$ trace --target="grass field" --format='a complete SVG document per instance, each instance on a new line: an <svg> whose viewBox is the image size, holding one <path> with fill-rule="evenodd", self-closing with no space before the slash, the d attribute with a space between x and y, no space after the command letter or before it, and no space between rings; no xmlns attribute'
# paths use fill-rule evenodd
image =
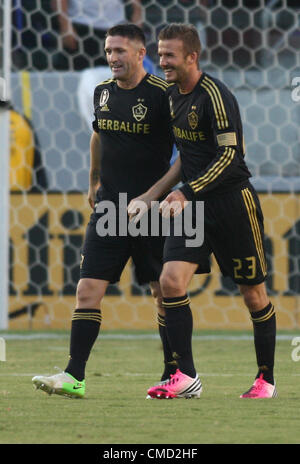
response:
<svg viewBox="0 0 300 464"><path fill-rule="evenodd" d="M242 400L238 396L251 386L256 370L255 357L251 332L195 332L193 345L194 355L203 386L203 392L200 400L145 400L147 388L160 379L162 354L160 342L154 333L139 332L105 333L97 340L88 364L86 397L81 400L69 399L55 395L49 396L40 391L35 391L31 383L32 375L55 373L54 366L65 367L68 353L69 336L67 332L48 332L37 338L35 332L23 333L0 332L0 336L6 339L7 361L0 363L0 444L255 444L291 444L300 443L300 418L299 414L300 394L300 362L293 361L291 340L297 333L279 333L276 355L276 376L279 396L275 399L261 400Z"/></svg>

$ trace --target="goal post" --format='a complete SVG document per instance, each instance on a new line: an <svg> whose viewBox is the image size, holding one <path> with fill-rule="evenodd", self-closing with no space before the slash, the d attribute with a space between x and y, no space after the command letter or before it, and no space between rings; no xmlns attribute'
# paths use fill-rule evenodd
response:
<svg viewBox="0 0 300 464"><path fill-rule="evenodd" d="M8 158L9 148L9 112L1 104L0 111L0 180L0 209L1 213L0 230L0 273L1 277L0 282L0 293L1 297L0 316L0 329L8 329L8 271L9 237L9 208L8 210L9 200L8 184L9 174L8 176L9 168Z"/></svg>
<svg viewBox="0 0 300 464"><path fill-rule="evenodd" d="M9 265L9 203L9 155L10 151L9 144L9 112L8 108L10 99L10 74L11 64L10 60L11 52L11 6L9 0L5 0L1 2L0 24L1 38L1 64L0 87L0 209L1 213L0 226L0 293L1 297L0 302L0 329L8 329L8 299L9 277L8 273Z"/></svg>

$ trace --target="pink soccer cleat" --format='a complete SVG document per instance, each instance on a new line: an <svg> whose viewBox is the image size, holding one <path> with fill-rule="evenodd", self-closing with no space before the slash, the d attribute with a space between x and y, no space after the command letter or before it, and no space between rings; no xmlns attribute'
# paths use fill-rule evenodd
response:
<svg viewBox="0 0 300 464"><path fill-rule="evenodd" d="M202 384L197 374L195 378L192 378L184 374L177 368L176 374L170 376L170 379L164 382L154 386L147 390L148 395L152 398L164 399L181 398L199 398L202 391Z"/></svg>
<svg viewBox="0 0 300 464"><path fill-rule="evenodd" d="M259 378L257 378L249 390L240 396L240 398L272 398L277 396L277 393L276 386L271 384L267 382L263 379L263 374L261 374Z"/></svg>
<svg viewBox="0 0 300 464"><path fill-rule="evenodd" d="M161 381L154 385L151 389L153 389L159 386L161 386L167 383L168 383L172 376L172 373L169 378L170 379L167 379L163 381ZM148 393L146 397L147 401L149 398L150 400L155 399L155 397L151 397Z"/></svg>

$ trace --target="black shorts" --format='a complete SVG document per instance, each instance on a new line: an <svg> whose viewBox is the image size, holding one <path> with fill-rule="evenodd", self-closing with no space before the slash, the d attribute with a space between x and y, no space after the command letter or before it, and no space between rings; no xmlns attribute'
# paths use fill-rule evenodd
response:
<svg viewBox="0 0 300 464"><path fill-rule="evenodd" d="M96 229L97 221L100 215L93 213L91 217L90 221L87 227L85 238L82 250L82 257L80 267L80 278L91 278L109 281L112 284L118 282L124 268L131 256L133 261L135 274L138 284L142 285L154 281L158 281L162 269L163 261L164 238L160 236L158 237L146 237L140 236L136 237L126 236L99 236Z"/></svg>
<svg viewBox="0 0 300 464"><path fill-rule="evenodd" d="M204 240L202 245L197 247L186 247L186 240L192 239L184 234L175 237L171 227L170 236L166 238L164 253L164 262L173 261L183 261L199 264L196 273L210 273L210 255L213 253L223 275L231 277L236 284L254 285L263 282L266 278L267 272L265 255L264 234L263 215L258 197L252 185L247 182L246 186L208 199L204 201Z"/></svg>

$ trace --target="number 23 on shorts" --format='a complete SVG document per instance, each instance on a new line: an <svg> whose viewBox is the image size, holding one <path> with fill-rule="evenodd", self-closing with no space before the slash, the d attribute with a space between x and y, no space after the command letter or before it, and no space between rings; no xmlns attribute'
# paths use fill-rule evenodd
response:
<svg viewBox="0 0 300 464"><path fill-rule="evenodd" d="M241 279L246 278L250 280L250 279L254 279L256 276L256 257L254 256L249 256L251 257L239 258L233 258L234 266L234 278L237 279Z"/></svg>

